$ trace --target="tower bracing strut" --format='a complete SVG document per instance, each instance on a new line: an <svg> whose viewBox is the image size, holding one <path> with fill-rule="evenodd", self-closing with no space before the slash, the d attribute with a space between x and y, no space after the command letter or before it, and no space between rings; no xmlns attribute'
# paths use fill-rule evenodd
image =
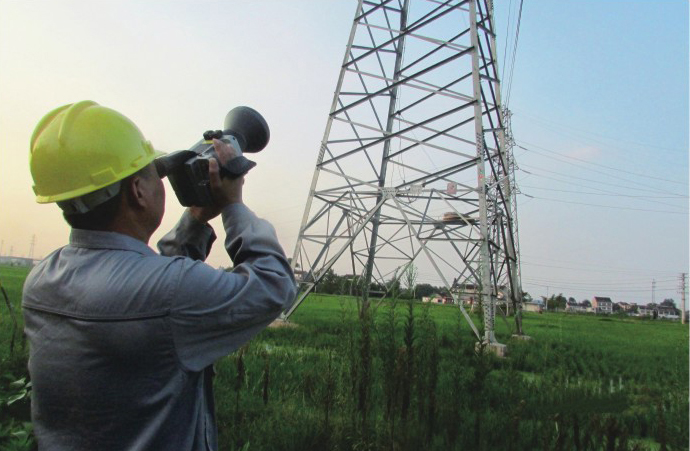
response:
<svg viewBox="0 0 690 451"><path fill-rule="evenodd" d="M413 262L418 269L421 281L445 286L479 338L494 343L494 321L497 304L518 306L521 301L514 210L512 156L506 155L506 134L501 106L492 3L488 0L359 0L318 157L292 261L301 288L298 298L285 317L295 310L329 270L351 275L352 287L367 305L375 297L385 296L387 288ZM463 306L481 302L485 312L484 337L479 333Z"/></svg>

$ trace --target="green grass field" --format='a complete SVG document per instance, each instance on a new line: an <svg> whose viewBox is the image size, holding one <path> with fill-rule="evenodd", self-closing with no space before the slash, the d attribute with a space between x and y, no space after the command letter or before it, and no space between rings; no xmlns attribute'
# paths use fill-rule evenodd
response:
<svg viewBox="0 0 690 451"><path fill-rule="evenodd" d="M385 449L396 450L504 450L673 450L688 449L688 328L677 323L614 317L525 313L524 331L533 338L529 341L511 340L512 318L496 320L497 339L508 345L508 358L500 359L475 347L476 339L456 306L414 304L411 311L406 301L380 304L369 316L359 318L356 299L312 294L291 318L292 327L268 328L240 351L219 361L215 385L221 450ZM22 384L10 384L26 376L26 353L20 335L10 356L11 328L7 307L2 299L0 319L0 449L32 449L24 434L29 431L27 396L7 405L8 400L21 394ZM19 314L21 289L27 270L0 266L0 280ZM482 319L472 316L478 328Z"/></svg>

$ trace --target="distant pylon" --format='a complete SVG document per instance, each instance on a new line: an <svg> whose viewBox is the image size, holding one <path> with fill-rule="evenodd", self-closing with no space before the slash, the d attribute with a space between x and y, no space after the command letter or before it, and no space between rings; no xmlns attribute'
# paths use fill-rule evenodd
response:
<svg viewBox="0 0 690 451"><path fill-rule="evenodd" d="M434 273L434 282L441 282L452 295L478 339L495 344L494 321L497 302L519 306L522 299L517 261L512 157L505 153L505 124L501 107L492 1L486 0L417 1L359 1L316 165L292 261L293 268L301 268L300 293L288 316L295 310L329 269L354 275L365 306L382 291L414 261L423 274ZM480 334L461 303L468 296L480 297L484 308L484 337ZM517 320L517 333L523 332Z"/></svg>

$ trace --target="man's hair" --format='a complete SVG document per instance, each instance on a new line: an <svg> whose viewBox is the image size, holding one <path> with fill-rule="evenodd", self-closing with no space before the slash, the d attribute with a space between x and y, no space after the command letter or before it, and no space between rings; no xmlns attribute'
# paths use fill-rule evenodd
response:
<svg viewBox="0 0 690 451"><path fill-rule="evenodd" d="M106 230L112 225L120 210L122 195L123 197L125 191L129 191L130 183L131 179L137 176L144 178L150 177L156 172L149 169L150 164L133 174L116 183L121 183L120 191L114 196L86 213L76 213L68 214L63 211L63 216L67 223L73 228L89 230Z"/></svg>

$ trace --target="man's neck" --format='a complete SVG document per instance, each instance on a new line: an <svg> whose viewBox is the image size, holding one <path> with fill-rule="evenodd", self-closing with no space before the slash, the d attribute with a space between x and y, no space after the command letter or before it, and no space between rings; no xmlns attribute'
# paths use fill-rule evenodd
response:
<svg viewBox="0 0 690 451"><path fill-rule="evenodd" d="M146 221L143 218L133 217L133 215L118 216L108 229L110 231L130 236L148 245L148 243L153 233L146 225Z"/></svg>

